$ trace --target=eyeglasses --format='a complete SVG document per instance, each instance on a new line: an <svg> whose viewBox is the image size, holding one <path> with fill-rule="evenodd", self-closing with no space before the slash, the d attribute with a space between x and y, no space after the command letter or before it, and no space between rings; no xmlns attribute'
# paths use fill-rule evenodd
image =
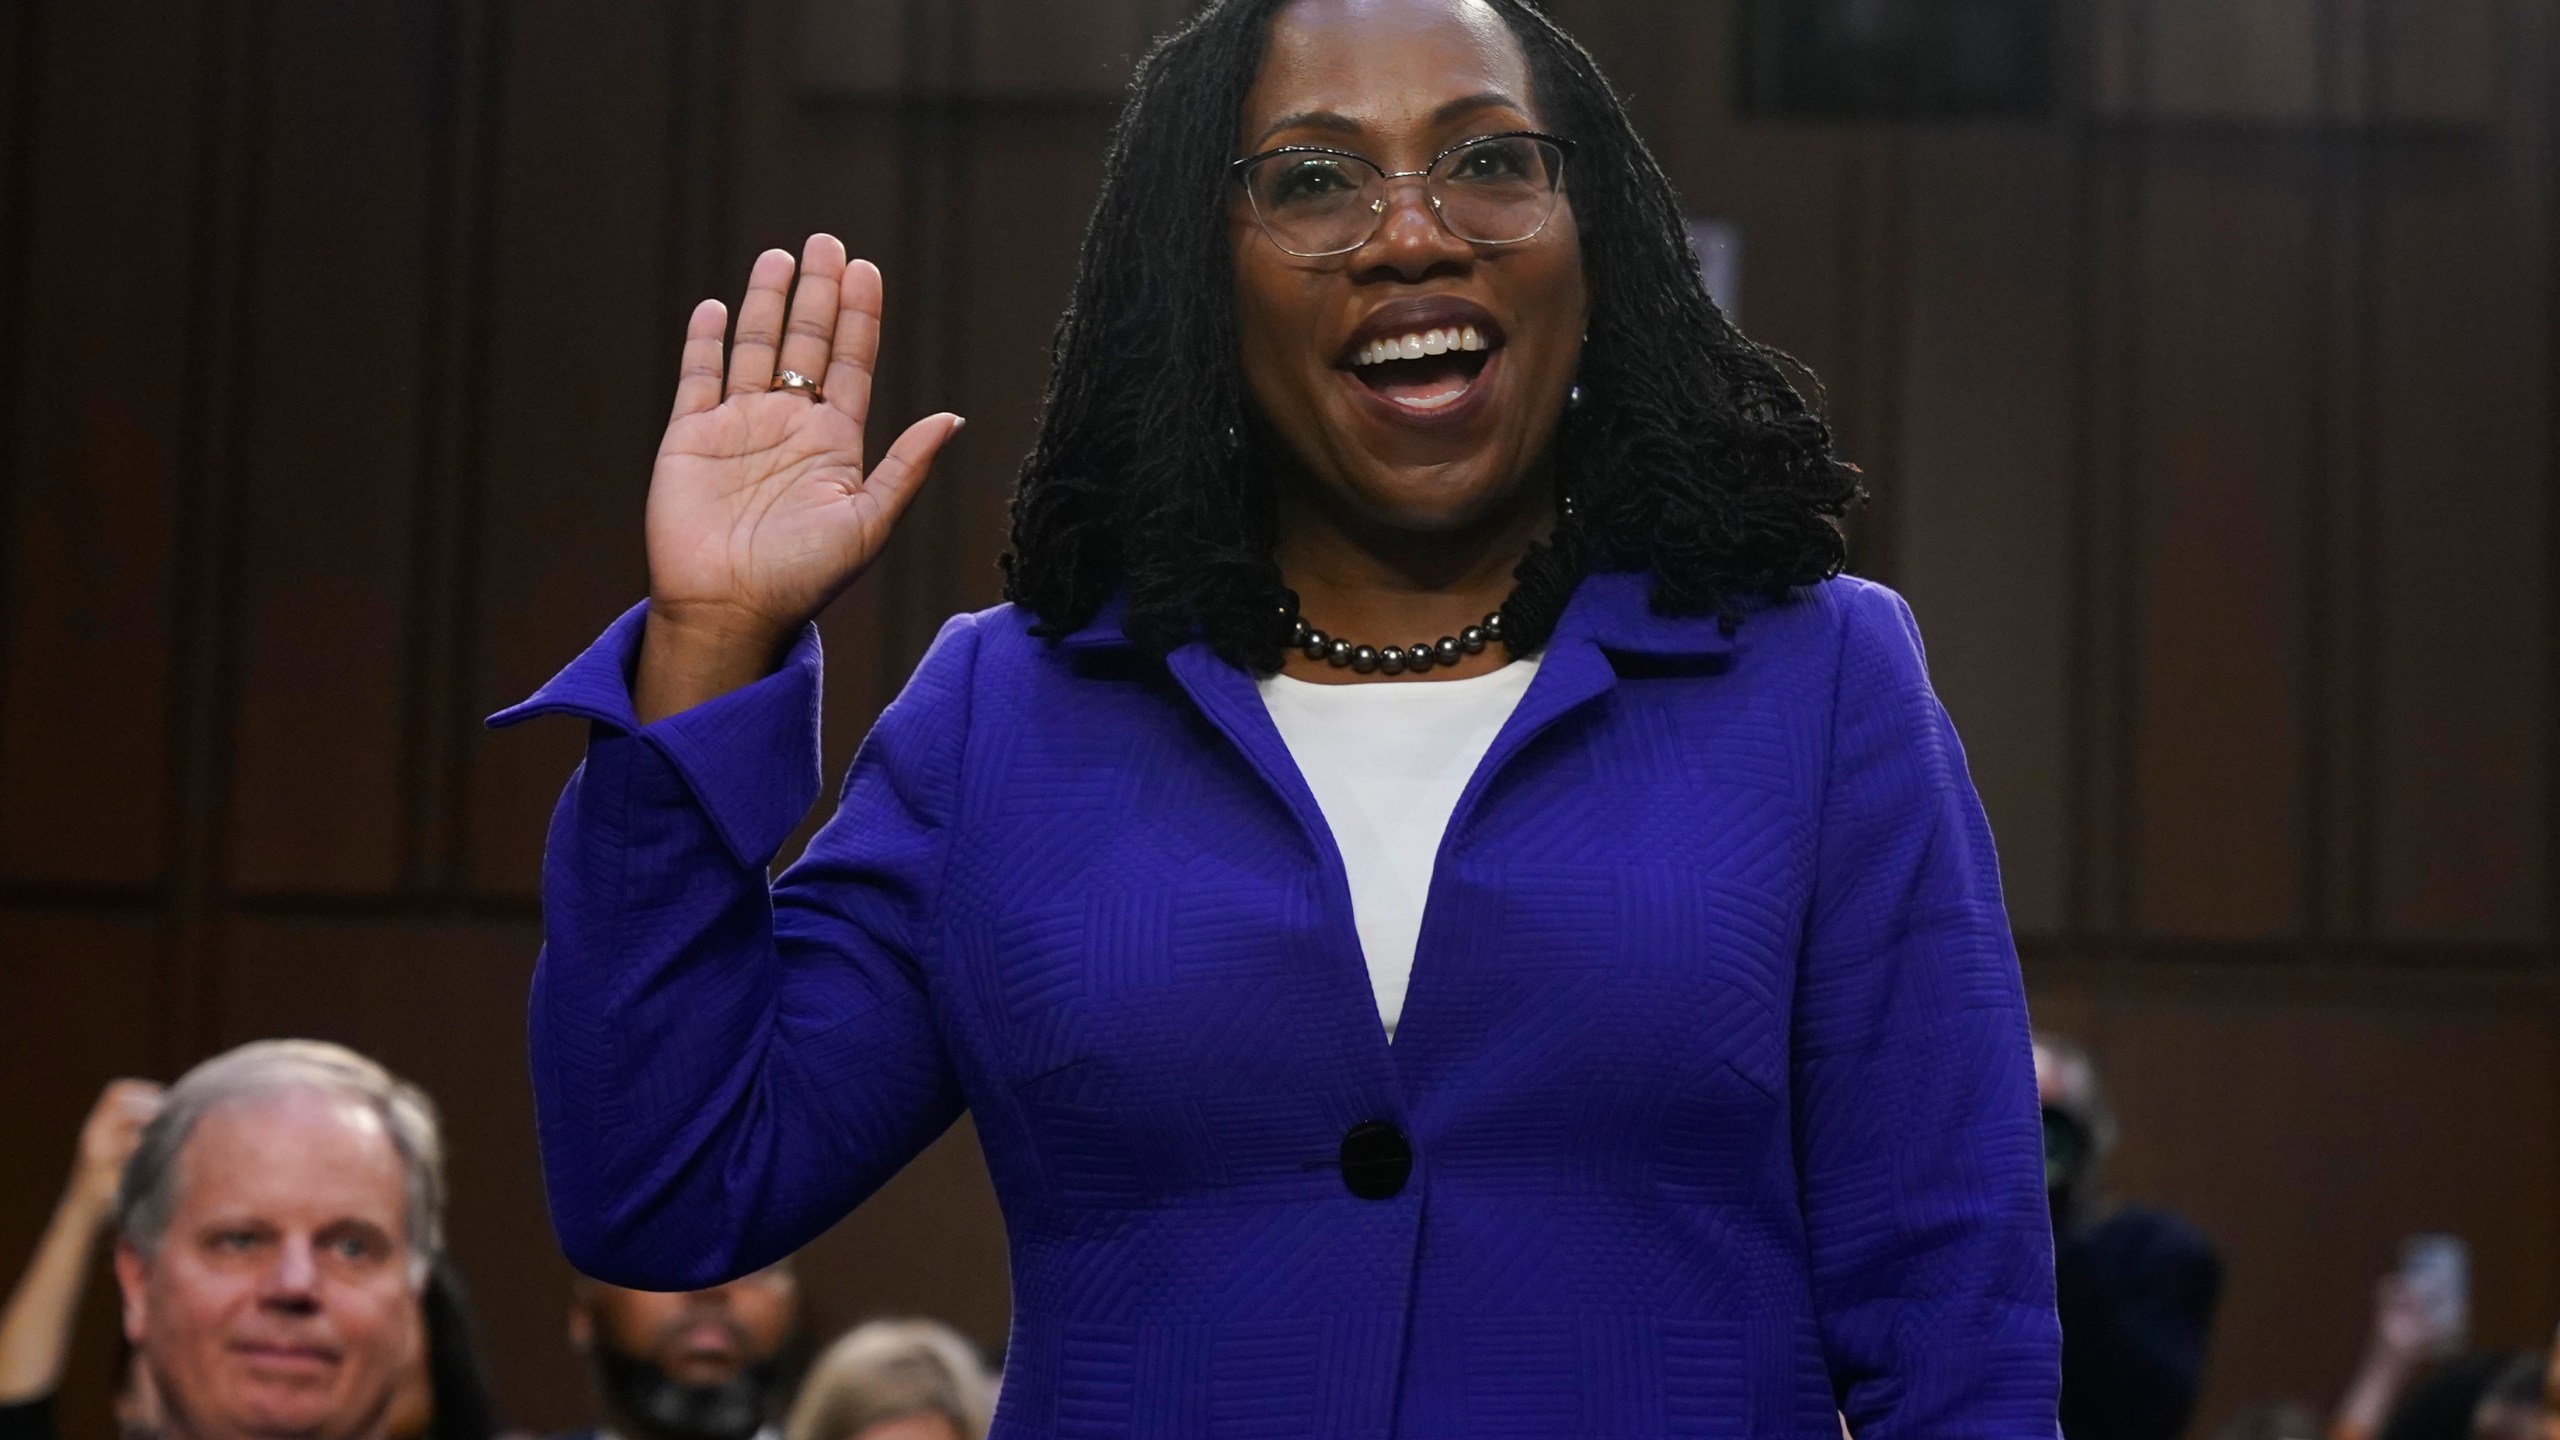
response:
<svg viewBox="0 0 2560 1440"><path fill-rule="evenodd" d="M1388 173L1363 156L1320 147L1286 146L1234 161L1230 168L1245 189L1261 227L1276 247L1298 257L1316 258L1348 253L1366 244L1383 225L1391 181L1420 177L1433 212L1453 236L1473 244L1510 244L1530 239L1544 229L1555 211L1572 142L1551 135L1524 131L1474 137L1440 152L1424 170Z"/></svg>

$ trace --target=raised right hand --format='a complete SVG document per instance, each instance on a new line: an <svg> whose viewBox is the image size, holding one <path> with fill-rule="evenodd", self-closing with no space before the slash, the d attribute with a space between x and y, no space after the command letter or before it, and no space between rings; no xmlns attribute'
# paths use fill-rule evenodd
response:
<svg viewBox="0 0 2560 1440"><path fill-rule="evenodd" d="M813 618L875 558L945 442L961 427L960 417L942 412L914 423L867 472L864 437L880 330L882 282L875 266L847 259L840 241L821 233L805 244L796 297L792 256L776 249L758 257L724 357L725 306L706 299L689 320L675 405L653 471L646 513L651 611L634 698L646 722L761 676L801 624ZM773 384L781 369L821 378L823 401Z"/></svg>

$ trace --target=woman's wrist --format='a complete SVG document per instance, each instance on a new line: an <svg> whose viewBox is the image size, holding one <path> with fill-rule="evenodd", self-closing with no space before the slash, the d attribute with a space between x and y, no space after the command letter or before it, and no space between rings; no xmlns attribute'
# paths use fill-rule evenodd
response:
<svg viewBox="0 0 2560 1440"><path fill-rule="evenodd" d="M641 724L649 724L755 682L773 672L788 648L797 626L777 626L765 619L730 610L665 604L653 599L646 619L633 688L634 709Z"/></svg>

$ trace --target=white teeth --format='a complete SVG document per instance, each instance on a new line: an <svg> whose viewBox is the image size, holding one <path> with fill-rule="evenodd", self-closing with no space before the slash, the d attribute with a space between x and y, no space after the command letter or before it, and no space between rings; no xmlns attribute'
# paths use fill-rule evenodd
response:
<svg viewBox="0 0 2560 1440"><path fill-rule="evenodd" d="M1436 410L1455 402L1468 392L1465 386L1442 394L1426 397L1397 397L1395 402L1407 408L1419 410Z"/></svg>
<svg viewBox="0 0 2560 1440"><path fill-rule="evenodd" d="M1480 352L1490 348L1481 332L1474 325L1433 330L1369 342L1355 352L1354 367L1364 367L1399 359L1416 359L1456 352Z"/></svg>

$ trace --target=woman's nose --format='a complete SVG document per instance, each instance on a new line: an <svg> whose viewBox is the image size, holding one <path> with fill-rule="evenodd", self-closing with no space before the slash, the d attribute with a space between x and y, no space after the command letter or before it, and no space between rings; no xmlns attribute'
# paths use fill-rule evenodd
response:
<svg viewBox="0 0 2560 1440"><path fill-rule="evenodd" d="M1361 257L1370 264L1386 265L1409 278L1420 278L1424 272L1473 254L1473 249L1450 232L1443 223L1426 184L1420 177L1402 177L1388 181L1378 228Z"/></svg>

